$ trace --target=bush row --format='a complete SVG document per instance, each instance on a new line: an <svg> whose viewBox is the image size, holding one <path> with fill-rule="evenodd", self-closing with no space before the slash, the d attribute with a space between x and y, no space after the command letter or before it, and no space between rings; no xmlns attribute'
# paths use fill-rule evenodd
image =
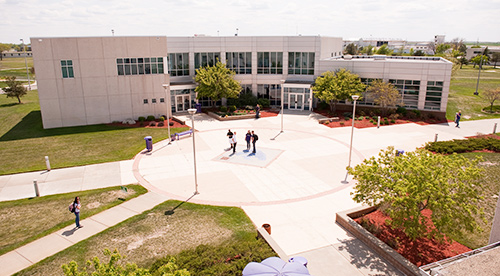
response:
<svg viewBox="0 0 500 276"><path fill-rule="evenodd" d="M458 153L469 152L479 150L490 150L496 152L500 152L500 139L490 138L491 137L483 138L473 138L461 140L457 139L450 141L446 141L430 142L425 145L425 149L434 152L444 154Z"/></svg>

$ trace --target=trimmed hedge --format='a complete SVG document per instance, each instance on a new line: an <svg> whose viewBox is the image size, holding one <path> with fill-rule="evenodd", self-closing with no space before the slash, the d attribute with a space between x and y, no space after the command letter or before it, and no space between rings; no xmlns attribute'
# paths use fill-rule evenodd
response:
<svg viewBox="0 0 500 276"><path fill-rule="evenodd" d="M498 139L487 137L489 138L473 138L461 140L462 139L457 139L450 141L446 141L432 142L425 144L425 149L429 150L429 151L443 154L460 153L475 151L480 150L490 150L496 152L500 152L500 139Z"/></svg>

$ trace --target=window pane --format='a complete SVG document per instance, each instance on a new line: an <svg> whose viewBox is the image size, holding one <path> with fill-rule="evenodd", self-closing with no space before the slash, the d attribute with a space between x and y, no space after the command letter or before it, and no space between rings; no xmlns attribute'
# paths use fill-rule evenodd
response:
<svg viewBox="0 0 500 276"><path fill-rule="evenodd" d="M68 73L66 67L62 67L62 72L63 78L68 78Z"/></svg>
<svg viewBox="0 0 500 276"><path fill-rule="evenodd" d="M61 66L66 66L66 61L65 60L61 60Z"/></svg>
<svg viewBox="0 0 500 276"><path fill-rule="evenodd" d="M68 74L69 78L74 78L73 67L68 67Z"/></svg>
<svg viewBox="0 0 500 276"><path fill-rule="evenodd" d="M124 70L123 65L117 65L118 76L119 75L124 75Z"/></svg>

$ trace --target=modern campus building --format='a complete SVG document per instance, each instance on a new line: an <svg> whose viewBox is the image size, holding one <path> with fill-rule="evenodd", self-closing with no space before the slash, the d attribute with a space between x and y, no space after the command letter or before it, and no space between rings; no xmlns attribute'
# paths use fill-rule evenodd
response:
<svg viewBox="0 0 500 276"><path fill-rule="evenodd" d="M345 68L359 75L364 83L369 83L376 78L394 83L400 91L403 102L407 108L445 112L450 82L452 63L442 58L430 57L342 56L343 38L314 36L230 37L211 37L207 36L177 37L154 36L149 37L92 37L58 38L32 38L31 43L44 128L49 128L104 123L151 115L157 116L187 111L197 103L208 107L209 99L196 99L194 76L196 69L213 64L219 59L236 72L235 79L240 81L243 93L252 93L259 98L269 99L272 106L280 106L282 85L284 108L292 110L311 110L317 103L311 90L314 80L326 71L332 71ZM372 105L367 100L360 104Z"/></svg>

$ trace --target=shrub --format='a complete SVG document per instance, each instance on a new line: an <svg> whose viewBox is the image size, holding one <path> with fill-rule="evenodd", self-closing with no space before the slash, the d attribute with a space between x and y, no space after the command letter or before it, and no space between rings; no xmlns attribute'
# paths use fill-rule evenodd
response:
<svg viewBox="0 0 500 276"><path fill-rule="evenodd" d="M348 119L352 118L352 113L350 112L344 112L343 115L344 118L350 118Z"/></svg>
<svg viewBox="0 0 500 276"><path fill-rule="evenodd" d="M372 116L372 118L374 121L378 121L378 116Z"/></svg>
<svg viewBox="0 0 500 276"><path fill-rule="evenodd" d="M151 121L149 125L152 126L156 126L157 125L155 121L152 121L152 123Z"/></svg>
<svg viewBox="0 0 500 276"><path fill-rule="evenodd" d="M139 117L138 118L139 123L140 122L143 122L147 119L145 117L141 116Z"/></svg>
<svg viewBox="0 0 500 276"><path fill-rule="evenodd" d="M375 122L371 119L370 118L370 123L374 123Z"/></svg>
<svg viewBox="0 0 500 276"><path fill-rule="evenodd" d="M364 119L369 120L370 120L370 117L366 116L365 115Z"/></svg>
<svg viewBox="0 0 500 276"><path fill-rule="evenodd" d="M359 114L362 116L365 116L365 111L363 110L359 110Z"/></svg>
<svg viewBox="0 0 500 276"><path fill-rule="evenodd" d="M321 101L318 105L318 109L321 110L328 110L329 108L329 104L323 101Z"/></svg>
<svg viewBox="0 0 500 276"><path fill-rule="evenodd" d="M397 120L399 118L399 114L395 113L396 114L392 114L388 117L393 120Z"/></svg>
<svg viewBox="0 0 500 276"><path fill-rule="evenodd" d="M159 122L157 126L161 127L165 125L164 124L163 122Z"/></svg>
<svg viewBox="0 0 500 276"><path fill-rule="evenodd" d="M345 122L340 122L340 126L344 126L345 124Z"/></svg>
<svg viewBox="0 0 500 276"><path fill-rule="evenodd" d="M472 138L468 139L457 139L450 141L443 141L427 143L425 147L427 150L438 153L446 154L467 152L479 150L490 150L496 152L500 152L500 140L492 138Z"/></svg>
<svg viewBox="0 0 500 276"><path fill-rule="evenodd" d="M361 121L365 118L363 116L359 116L358 119L360 121Z"/></svg>
<svg viewBox="0 0 500 276"><path fill-rule="evenodd" d="M412 112L414 112L416 116L416 118L420 118L421 116L422 115L420 110L412 110Z"/></svg>
<svg viewBox="0 0 500 276"><path fill-rule="evenodd" d="M390 122L393 124L395 124L397 122L393 119L392 118Z"/></svg>
<svg viewBox="0 0 500 276"><path fill-rule="evenodd" d="M398 107L396 111L396 113L400 114L404 116L406 116L407 112L407 109L404 107Z"/></svg>
<svg viewBox="0 0 500 276"><path fill-rule="evenodd" d="M165 117L161 116L159 119L160 122L164 122L165 121Z"/></svg>
<svg viewBox="0 0 500 276"><path fill-rule="evenodd" d="M225 106L220 106L219 109L219 111L224 113L227 112L228 108Z"/></svg>
<svg viewBox="0 0 500 276"><path fill-rule="evenodd" d="M231 105L230 107L229 105L229 112L231 112L231 113L236 111L236 109L237 109L235 105Z"/></svg>
<svg viewBox="0 0 500 276"><path fill-rule="evenodd" d="M259 99L258 100L258 104L262 107L266 108L270 106L270 101L269 99L261 98Z"/></svg>
<svg viewBox="0 0 500 276"><path fill-rule="evenodd" d="M149 121L154 121L155 120L155 116L151 115L147 116L146 120Z"/></svg>

